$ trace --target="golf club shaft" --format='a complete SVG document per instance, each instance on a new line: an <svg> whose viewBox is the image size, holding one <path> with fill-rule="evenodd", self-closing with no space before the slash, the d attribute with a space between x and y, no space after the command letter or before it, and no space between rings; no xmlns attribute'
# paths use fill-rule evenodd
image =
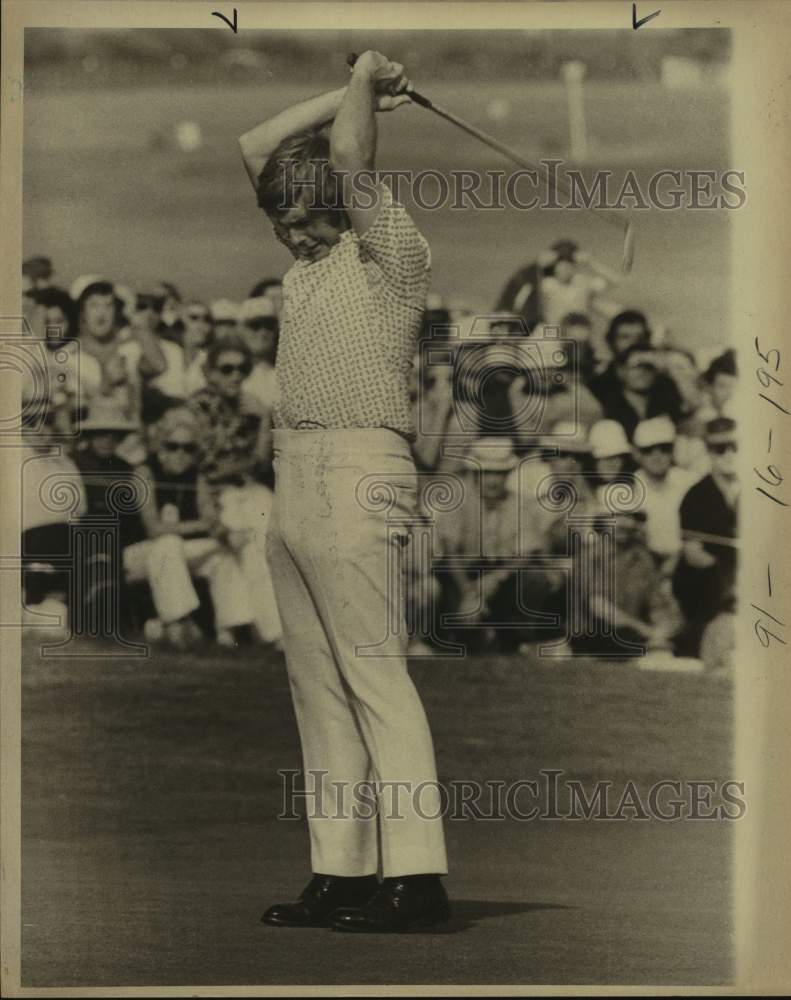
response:
<svg viewBox="0 0 791 1000"><path fill-rule="evenodd" d="M545 166L533 162L523 157L513 149L493 136L433 102L424 95L413 90L408 92L412 101L443 118L469 134L514 163L529 171L542 173L550 185L553 185L565 195L571 195L571 189L558 175L552 176ZM588 210L594 212L601 218L623 231L628 223L614 213L591 206L584 206ZM347 64L352 68L357 60L356 53L350 53L347 58Z"/></svg>

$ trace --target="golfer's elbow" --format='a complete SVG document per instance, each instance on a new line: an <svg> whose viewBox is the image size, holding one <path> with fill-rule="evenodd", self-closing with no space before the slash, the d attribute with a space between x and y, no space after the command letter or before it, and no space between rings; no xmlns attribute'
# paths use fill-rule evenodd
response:
<svg viewBox="0 0 791 1000"><path fill-rule="evenodd" d="M350 173L373 169L375 156L374 144L368 141L366 137L357 136L349 130L333 128L330 138L330 161L334 170Z"/></svg>

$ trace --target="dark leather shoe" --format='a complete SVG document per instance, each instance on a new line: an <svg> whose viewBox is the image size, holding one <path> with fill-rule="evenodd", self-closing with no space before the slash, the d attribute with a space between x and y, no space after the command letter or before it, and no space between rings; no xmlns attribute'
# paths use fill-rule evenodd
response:
<svg viewBox="0 0 791 1000"><path fill-rule="evenodd" d="M450 908L446 892L438 876L386 878L376 893L362 906L338 909L332 917L331 925L334 930L352 932L375 933L401 933L417 928L431 926L447 921L450 916Z"/></svg>
<svg viewBox="0 0 791 1000"><path fill-rule="evenodd" d="M345 877L315 874L296 902L276 904L268 909L261 918L263 922L274 926L287 927L325 927L330 925L330 915L340 907L361 906L376 892L379 884L375 875L360 877Z"/></svg>

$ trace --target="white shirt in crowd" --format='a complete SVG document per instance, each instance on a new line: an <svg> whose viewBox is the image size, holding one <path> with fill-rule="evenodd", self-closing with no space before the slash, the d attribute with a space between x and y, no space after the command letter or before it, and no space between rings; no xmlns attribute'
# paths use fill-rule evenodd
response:
<svg viewBox="0 0 791 1000"><path fill-rule="evenodd" d="M700 477L696 473L673 465L664 480L660 481L649 477L640 470L636 474L645 487L646 495L642 509L646 515L646 530L648 546L651 551L663 557L677 554L681 548L680 504L689 489Z"/></svg>

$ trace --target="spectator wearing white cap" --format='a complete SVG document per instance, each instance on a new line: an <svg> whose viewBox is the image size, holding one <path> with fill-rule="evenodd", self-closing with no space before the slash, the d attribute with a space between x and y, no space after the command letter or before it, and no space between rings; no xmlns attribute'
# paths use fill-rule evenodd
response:
<svg viewBox="0 0 791 1000"><path fill-rule="evenodd" d="M210 307L211 318L216 336L238 332L239 319L241 306L238 302L225 298L213 300Z"/></svg>
<svg viewBox="0 0 791 1000"><path fill-rule="evenodd" d="M444 556L463 558L469 565L454 565L441 577L443 584L443 610L466 615L463 631L463 640L475 646L482 632L467 631L468 627L485 624L490 612L488 600L515 570L502 567L502 560L525 554L528 547L525 531L532 526L521 514L518 493L508 488L507 480L519 461L509 438L489 436L477 439L467 451L467 472L464 478L464 498L460 508L446 515L435 515L437 546Z"/></svg>
<svg viewBox="0 0 791 1000"><path fill-rule="evenodd" d="M645 490L644 510L646 514L646 528L648 545L664 578L672 573L681 548L680 505L685 494L696 480L695 474L674 464L674 446L676 438L676 428L669 416L661 415L638 423L633 436L634 455L639 467L637 475Z"/></svg>
<svg viewBox="0 0 791 1000"><path fill-rule="evenodd" d="M250 374L243 384L243 390L253 395L270 415L276 403L278 395L275 368L279 328L277 313L274 303L267 295L247 299L242 305L239 318L244 336L251 351L253 367Z"/></svg>
<svg viewBox="0 0 791 1000"><path fill-rule="evenodd" d="M620 480L634 469L631 447L621 424L612 420L600 420L591 427L589 439L597 481L596 494L598 501L602 501L604 492L611 484Z"/></svg>

